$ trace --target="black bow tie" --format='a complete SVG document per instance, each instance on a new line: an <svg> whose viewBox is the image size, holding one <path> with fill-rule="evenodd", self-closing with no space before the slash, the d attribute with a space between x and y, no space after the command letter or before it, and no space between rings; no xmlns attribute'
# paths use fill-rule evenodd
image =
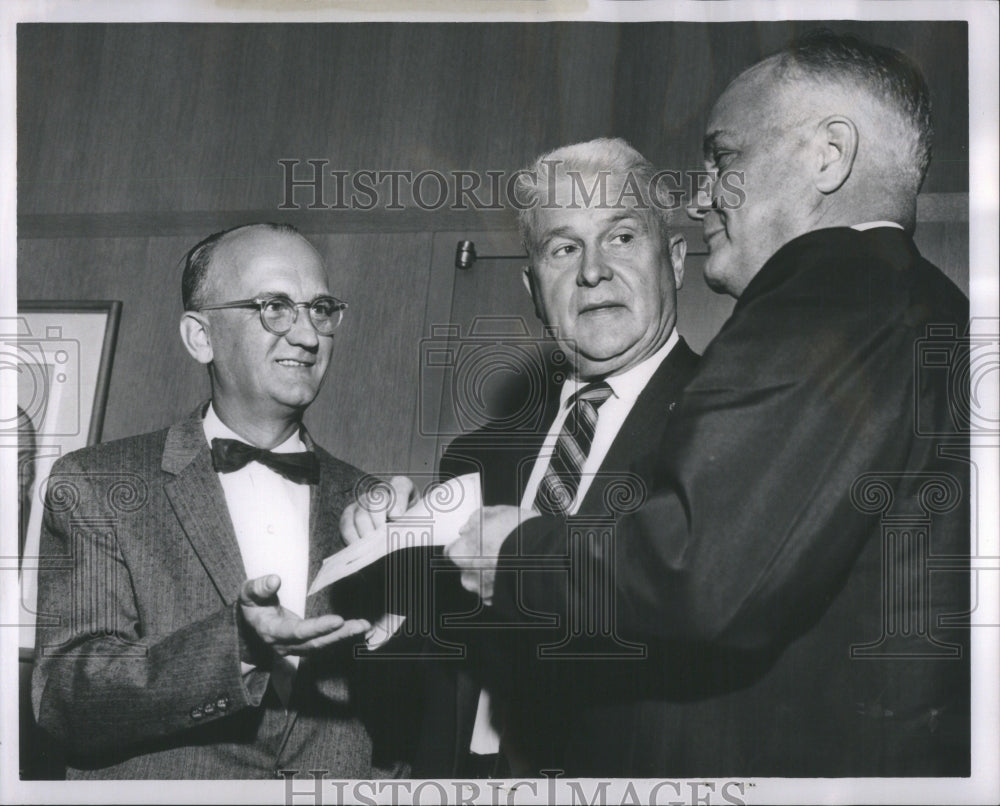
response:
<svg viewBox="0 0 1000 806"><path fill-rule="evenodd" d="M319 464L315 454L311 452L277 453L264 449L255 447L237 440L214 438L211 447L213 466L216 472L224 473L233 472L242 468L252 461L256 461L270 468L293 482L303 484L316 484L319 480Z"/></svg>

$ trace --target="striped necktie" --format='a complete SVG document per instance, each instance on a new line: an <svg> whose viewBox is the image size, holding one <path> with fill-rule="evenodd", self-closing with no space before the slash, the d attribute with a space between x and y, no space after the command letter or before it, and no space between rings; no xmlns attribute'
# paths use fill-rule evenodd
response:
<svg viewBox="0 0 1000 806"><path fill-rule="evenodd" d="M570 409L557 440L549 465L539 485L534 504L535 509L544 514L564 515L569 512L580 484L582 468L589 453L595 432L599 407L613 394L610 386L604 381L587 384L569 399Z"/></svg>

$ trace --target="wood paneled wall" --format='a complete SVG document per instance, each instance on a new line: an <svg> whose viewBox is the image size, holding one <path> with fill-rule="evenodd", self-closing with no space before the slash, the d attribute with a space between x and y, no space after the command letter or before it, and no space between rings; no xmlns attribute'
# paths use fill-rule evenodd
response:
<svg viewBox="0 0 1000 806"><path fill-rule="evenodd" d="M508 211L283 210L283 159L327 159L330 169L514 171L545 149L598 136L622 135L660 166L682 169L701 167L701 130L710 104L740 69L816 23L713 24L675 23L208 25L158 24L23 24L18 27L18 295L25 299L122 299L125 305L104 433L106 440L164 426L188 411L208 393L203 370L185 355L178 338L180 259L191 244L221 227L252 220L284 220L301 225L328 260L335 292L351 302L326 385L306 419L319 441L347 460L376 471L402 469L425 453L412 451L420 344L429 324L450 310L454 279L447 255L434 253L434 232L510 230L513 221ZM965 23L834 23L829 27L857 32L912 53L927 73L939 122L934 161L924 189L932 194L968 193L967 34ZM968 251L964 225L951 219L947 232L932 242L940 262L962 266Z"/></svg>
<svg viewBox="0 0 1000 806"><path fill-rule="evenodd" d="M598 136L624 136L657 165L682 169L700 166L702 130L711 103L742 68L784 43L788 37L823 23L770 23L324 24L23 24L18 27L19 214L272 210L281 203L283 174L278 159L328 158L333 169L515 170L545 149ZM832 23L828 25L904 49L922 64L930 85L938 124L934 159L925 192L967 192L967 138L967 35L965 23Z"/></svg>
<svg viewBox="0 0 1000 806"><path fill-rule="evenodd" d="M425 300L430 282L429 235L418 234L316 235L309 238L326 258L333 292L351 304L335 337L334 357L323 388L306 421L321 443L331 447L344 459L367 467L402 468L407 464L411 425L416 397L416 349L424 328ZM209 396L207 373L184 352L177 330L181 312L179 261L191 244L186 237L150 238L39 239L20 243L18 264L33 275L30 297L54 299L73 297L122 299L124 303L104 431L105 441L169 425Z"/></svg>

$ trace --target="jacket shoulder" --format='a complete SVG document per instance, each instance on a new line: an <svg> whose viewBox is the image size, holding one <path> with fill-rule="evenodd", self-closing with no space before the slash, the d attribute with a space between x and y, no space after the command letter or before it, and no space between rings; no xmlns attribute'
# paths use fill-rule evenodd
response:
<svg viewBox="0 0 1000 806"><path fill-rule="evenodd" d="M931 307L938 319L959 323L963 323L969 318L970 312L969 299L947 275L937 266L919 254L916 269L919 285L923 292L924 303Z"/></svg>
<svg viewBox="0 0 1000 806"><path fill-rule="evenodd" d="M98 471L114 469L127 470L147 468L153 465L158 468L169 428L143 434L100 443L73 451L58 459L53 466L52 473L71 471Z"/></svg>
<svg viewBox="0 0 1000 806"><path fill-rule="evenodd" d="M46 512L54 516L74 510L78 515L87 514L105 517L108 506L117 513L136 510L147 501L154 490L160 488L161 466L166 430L141 435L98 444L74 451L58 459L49 474L44 493Z"/></svg>
<svg viewBox="0 0 1000 806"><path fill-rule="evenodd" d="M847 315L861 314L858 324L864 329L877 328L894 321L908 328L922 328L925 322L964 322L968 317L968 300L941 270L921 256L911 237L901 230L882 228L860 231L845 227L811 231L785 244L765 264L737 300L731 320L739 320L750 307L780 308L783 317L769 323L768 327L781 329L782 320L792 329L822 327ZM788 316L797 314L800 318L792 323Z"/></svg>

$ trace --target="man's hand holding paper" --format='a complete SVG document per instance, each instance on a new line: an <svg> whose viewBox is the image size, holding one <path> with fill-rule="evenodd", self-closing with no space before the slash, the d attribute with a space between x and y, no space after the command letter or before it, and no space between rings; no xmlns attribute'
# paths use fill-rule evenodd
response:
<svg viewBox="0 0 1000 806"><path fill-rule="evenodd" d="M459 539L445 546L445 554L462 570L461 581L465 589L478 595L487 606L491 606L499 551L504 541L524 520L539 516L537 512L507 505L485 507L476 511L459 531Z"/></svg>
<svg viewBox="0 0 1000 806"><path fill-rule="evenodd" d="M412 496L413 483L404 477L394 477L388 486L379 485L360 496L359 500L345 509L340 524L347 546L326 559L309 590L309 596L401 549L422 546L447 546L459 538L461 529L480 511L482 498L479 474L474 473L458 477L441 484L431 486L421 498L401 512ZM393 530L387 527L389 522L407 523L407 530ZM418 543L403 542L415 535Z"/></svg>
<svg viewBox="0 0 1000 806"><path fill-rule="evenodd" d="M410 479L400 476L363 494L344 510L340 524L343 537L349 546L326 560L310 591L310 595L401 547L391 544L386 523L396 520L412 520L415 526L426 524L430 532L432 545L444 546L446 555L462 570L462 583L466 589L480 596L487 605L491 603L498 555L502 543L520 524L539 513L510 506L481 507L481 481L478 474L467 474L430 488L425 496L411 505L415 487Z"/></svg>
<svg viewBox="0 0 1000 806"><path fill-rule="evenodd" d="M385 526L387 521L400 517L408 510L416 497L414 483L406 476L393 476L388 483L382 482L365 490L356 501L344 509L340 519L340 531L345 542L349 545L365 539L380 536L385 537Z"/></svg>

